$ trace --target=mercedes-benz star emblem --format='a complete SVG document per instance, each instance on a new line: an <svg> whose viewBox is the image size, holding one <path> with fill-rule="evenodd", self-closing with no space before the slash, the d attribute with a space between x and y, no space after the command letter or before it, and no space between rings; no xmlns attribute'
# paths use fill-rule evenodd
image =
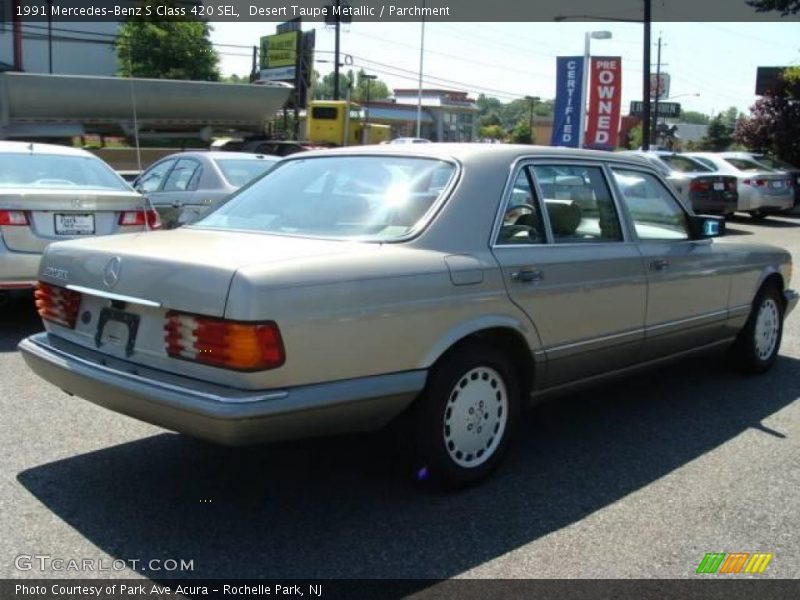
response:
<svg viewBox="0 0 800 600"><path fill-rule="evenodd" d="M117 283L119 279L121 268L121 261L120 257L113 257L107 264L104 270L103 282L107 288L113 288Z"/></svg>

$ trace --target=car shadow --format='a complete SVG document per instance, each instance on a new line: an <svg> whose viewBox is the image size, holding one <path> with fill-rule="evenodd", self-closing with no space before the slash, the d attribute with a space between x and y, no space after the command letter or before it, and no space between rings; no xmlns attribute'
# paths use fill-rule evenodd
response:
<svg viewBox="0 0 800 600"><path fill-rule="evenodd" d="M725 229L725 237L733 236L737 236L754 235L754 232L734 228L728 225L727 225Z"/></svg>
<svg viewBox="0 0 800 600"><path fill-rule="evenodd" d="M576 394L535 407L524 415L519 442L503 467L484 485L454 493L437 492L414 480L381 435L355 436L235 449L217 447L174 434L165 433L31 468L18 474L17 481L62 520L113 558L148 560L167 557L194 561L194 571L169 575L200 578L445 578L457 575L576 522L702 456L752 427L781 441L783 434L761 426L761 422L800 396L800 361L782 356L769 374L752 379L729 372L715 355L701 361L680 363Z"/></svg>
<svg viewBox="0 0 800 600"><path fill-rule="evenodd" d="M800 223L793 219L785 220L789 215L783 215L775 216L771 216L764 219L752 222L752 224L769 228L795 228L800 227Z"/></svg>
<svg viewBox="0 0 800 600"><path fill-rule="evenodd" d="M37 313L31 294L16 294L4 299L0 299L0 352L11 352L16 351L17 345L21 340L28 336L43 330L41 320Z"/></svg>

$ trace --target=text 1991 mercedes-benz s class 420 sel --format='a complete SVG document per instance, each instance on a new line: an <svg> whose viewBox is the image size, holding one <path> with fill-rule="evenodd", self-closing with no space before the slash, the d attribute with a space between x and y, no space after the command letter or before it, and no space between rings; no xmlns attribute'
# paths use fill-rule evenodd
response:
<svg viewBox="0 0 800 600"><path fill-rule="evenodd" d="M156 425L228 445L379 429L402 414L411 431L418 463L442 483L460 485L479 481L496 467L509 444L523 404L544 394L713 346L726 347L741 370L765 372L777 358L785 318L799 298L790 288L791 258L784 249L712 239L725 227L722 218L695 216L645 160L608 153L513 146L431 144L317 151L287 158L196 223L177 230L51 244L42 259L36 302L48 330L19 344L26 362L38 375L71 394Z"/></svg>

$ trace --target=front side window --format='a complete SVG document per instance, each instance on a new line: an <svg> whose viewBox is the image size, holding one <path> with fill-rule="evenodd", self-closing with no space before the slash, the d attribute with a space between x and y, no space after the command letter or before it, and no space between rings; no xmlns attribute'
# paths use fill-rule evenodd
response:
<svg viewBox="0 0 800 600"><path fill-rule="evenodd" d="M450 182L457 171L455 165L441 160L386 155L382 156L330 156L291 160L279 164L260 179L242 190L194 226L203 228L253 231L266 233L315 237L377 241L389 241L405 237L423 223L443 192L442 181Z"/></svg>
<svg viewBox="0 0 800 600"><path fill-rule="evenodd" d="M194 160L188 159L180 159L177 163L164 184L164 191L170 192L175 191L187 191L191 189L190 183L196 183L196 178L193 182L194 175L200 167L200 163Z"/></svg>
<svg viewBox="0 0 800 600"><path fill-rule="evenodd" d="M687 215L678 202L672 196L664 185L653 175L637 171L621 169L613 169L614 177L625 204L633 220L636 232L640 240L686 240L690 238Z"/></svg>
<svg viewBox="0 0 800 600"><path fill-rule="evenodd" d="M146 171L139 179L136 186L141 192L154 192L158 190L167 174L175 163L175 160L167 160L155 165Z"/></svg>
<svg viewBox="0 0 800 600"><path fill-rule="evenodd" d="M595 243L623 241L623 234L610 191L601 168L593 166L557 165L537 165L531 168L542 195L542 199L549 219L554 242L559 243Z"/></svg>

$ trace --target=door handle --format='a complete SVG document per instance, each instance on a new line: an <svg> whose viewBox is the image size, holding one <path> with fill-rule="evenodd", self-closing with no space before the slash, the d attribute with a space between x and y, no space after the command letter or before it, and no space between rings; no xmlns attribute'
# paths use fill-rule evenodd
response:
<svg viewBox="0 0 800 600"><path fill-rule="evenodd" d="M530 269L517 271L511 273L511 279L516 282L523 283L529 283L541 281L543 278L543 273L539 270L535 270Z"/></svg>
<svg viewBox="0 0 800 600"><path fill-rule="evenodd" d="M650 263L651 270L656 271L661 271L669 267L670 263L667 259L657 259Z"/></svg>

